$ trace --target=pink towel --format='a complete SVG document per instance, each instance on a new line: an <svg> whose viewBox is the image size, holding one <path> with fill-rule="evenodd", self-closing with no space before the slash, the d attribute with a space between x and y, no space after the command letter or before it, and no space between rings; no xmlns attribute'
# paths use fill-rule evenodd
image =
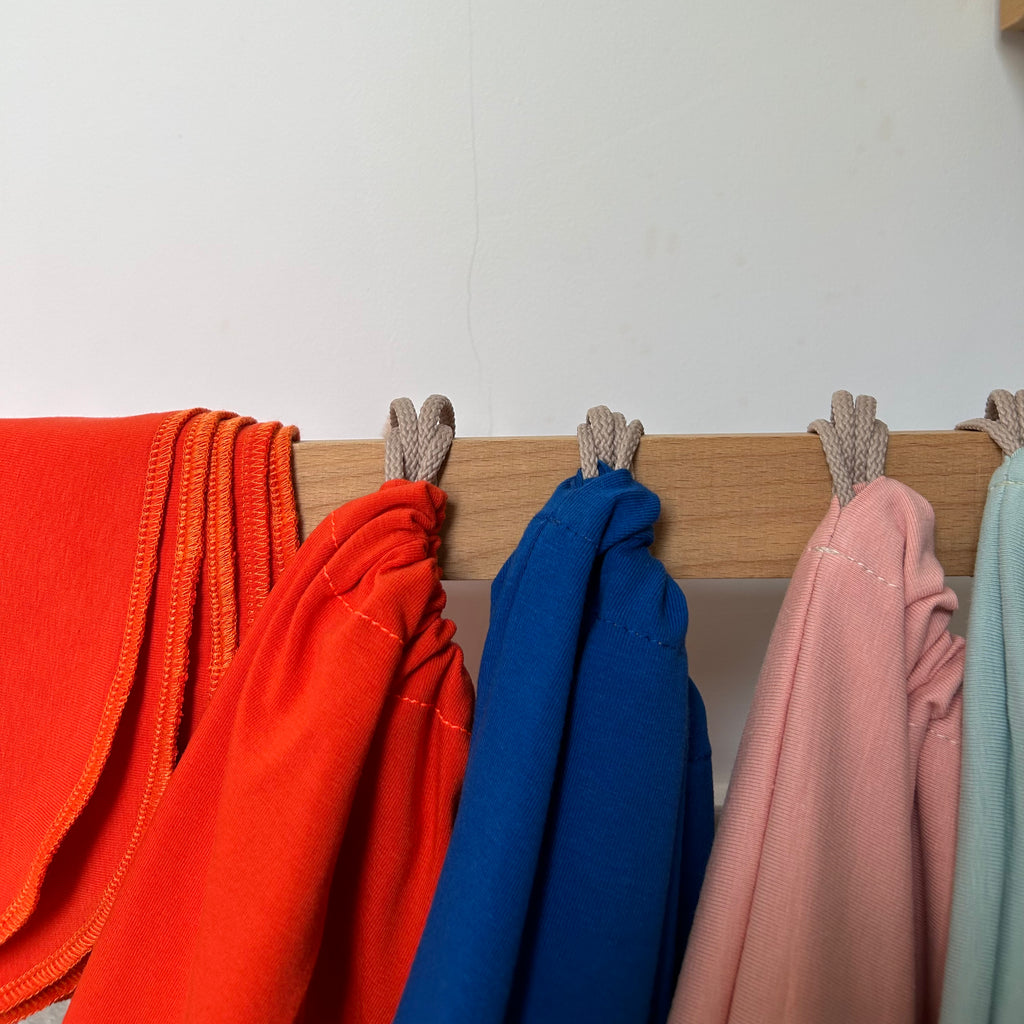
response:
<svg viewBox="0 0 1024 1024"><path fill-rule="evenodd" d="M742 740L670 1015L670 1024L871 1022L879 1024L937 1020L948 929L957 826L964 643L946 630L956 602L933 551L933 513L928 503L908 487L884 477L860 487L854 500L842 509L835 499L796 568L771 641Z"/></svg>

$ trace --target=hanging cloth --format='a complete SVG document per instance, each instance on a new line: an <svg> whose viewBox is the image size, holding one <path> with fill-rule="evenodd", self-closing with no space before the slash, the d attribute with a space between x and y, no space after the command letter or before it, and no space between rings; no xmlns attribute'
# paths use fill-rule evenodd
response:
<svg viewBox="0 0 1024 1024"><path fill-rule="evenodd" d="M628 472L641 428L603 409L592 410L580 433L583 470L557 488L493 583L490 623L478 683L478 713L459 813L439 885L397 1016L397 1024L597 1021L645 1023L664 1020L712 837L713 805L709 748L702 700L688 677L685 646L687 611L684 595L649 551L660 501Z"/></svg>
<svg viewBox="0 0 1024 1024"><path fill-rule="evenodd" d="M874 399L838 392L833 398L833 420L811 424L822 435L837 497L800 558L776 623L739 749L672 1009L671 1024L822 1024L826 1022L901 1024L938 1019L950 904L958 795L963 641L946 631L956 600L933 553L933 512L923 497L883 475L886 427L874 419Z"/></svg>
<svg viewBox="0 0 1024 1024"><path fill-rule="evenodd" d="M446 495L431 482L397 479L333 512L307 539L272 590L219 684L160 805L71 1004L67 1024L208 1024L390 1022L411 962L448 843L468 748L473 695L451 622L440 617L445 601L436 558ZM435 478L451 440L453 419L448 401L434 396L418 418L407 399L393 405L387 464L402 475Z"/></svg>
<svg viewBox="0 0 1024 1024"><path fill-rule="evenodd" d="M994 391L989 397L985 418L960 424L959 429L987 430L1006 455L990 480L978 547L968 634L964 689L964 756L952 921L941 1020L943 1024L1017 1024L1024 1019L1024 512L1024 392Z"/></svg>
<svg viewBox="0 0 1024 1024"><path fill-rule="evenodd" d="M233 552L251 547L250 521L265 522L278 539L282 565L297 547L297 522L290 473L291 427L196 409L120 419L48 419L0 421L0 558L5 580L0 592L0 1004L0 1022L14 1021L72 991L101 928L193 723L201 717L209 688L235 653L226 606L263 600L245 581L234 579ZM222 503L215 516L206 492L230 495L236 444L255 430L268 437L276 458L253 474L244 501Z"/></svg>

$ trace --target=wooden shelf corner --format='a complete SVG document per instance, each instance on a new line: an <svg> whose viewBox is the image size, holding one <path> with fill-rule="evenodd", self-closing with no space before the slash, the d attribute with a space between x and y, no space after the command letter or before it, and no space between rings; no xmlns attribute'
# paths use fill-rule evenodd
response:
<svg viewBox="0 0 1024 1024"><path fill-rule="evenodd" d="M1020 31L1024 30L1024 0L1001 0L1000 15L1000 27L1004 30L1015 30Z"/></svg>

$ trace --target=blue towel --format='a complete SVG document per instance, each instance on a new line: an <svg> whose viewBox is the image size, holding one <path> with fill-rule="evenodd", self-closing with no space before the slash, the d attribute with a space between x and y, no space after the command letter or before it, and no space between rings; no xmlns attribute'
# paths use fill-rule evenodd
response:
<svg viewBox="0 0 1024 1024"><path fill-rule="evenodd" d="M978 547L965 662L962 773L955 881L941 1018L942 1024L1020 1024L1024 1019L1024 448L1006 459L991 478Z"/></svg>
<svg viewBox="0 0 1024 1024"><path fill-rule="evenodd" d="M459 812L434 900L397 1016L397 1024L484 1024L589 1021L654 1024L666 1018L712 839L713 809L709 746L702 700L689 678L684 643L688 616L684 595L649 551L660 500L625 472L601 466L599 477L585 481L579 473L557 488L493 583L490 625L480 672L473 736Z"/></svg>

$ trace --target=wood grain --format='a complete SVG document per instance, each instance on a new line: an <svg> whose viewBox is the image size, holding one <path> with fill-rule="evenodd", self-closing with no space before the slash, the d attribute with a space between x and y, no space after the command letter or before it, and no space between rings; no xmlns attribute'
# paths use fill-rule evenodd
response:
<svg viewBox="0 0 1024 1024"><path fill-rule="evenodd" d="M656 528L655 551L675 578L742 578L787 577L830 501L830 480L818 437L808 434L763 434L755 435L656 435L643 438L634 468L638 479L661 496L663 512ZM578 449L575 437L456 438L441 481L449 496L449 513L441 558L447 579L492 579L557 484L578 469ZM971 575L987 483L1002 455L987 435L971 432L896 432L890 436L887 473L923 494L936 509L936 551L948 575ZM304 537L335 507L377 488L382 481L383 441L305 441L294 446L294 469Z"/></svg>
<svg viewBox="0 0 1024 1024"><path fill-rule="evenodd" d="M1004 30L1024 30L1024 0L1001 0L1000 15L1000 27Z"/></svg>

